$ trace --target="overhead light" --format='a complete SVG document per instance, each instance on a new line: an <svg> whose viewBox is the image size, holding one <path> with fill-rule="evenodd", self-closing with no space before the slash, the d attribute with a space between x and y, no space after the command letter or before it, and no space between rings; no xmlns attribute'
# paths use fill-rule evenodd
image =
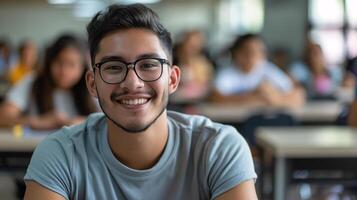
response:
<svg viewBox="0 0 357 200"><path fill-rule="evenodd" d="M114 0L113 2L125 4L141 3L144 4L151 4L160 2L162 0Z"/></svg>
<svg viewBox="0 0 357 200"><path fill-rule="evenodd" d="M74 16L80 18L90 18L94 16L97 12L105 8L106 4L104 2L96 0L81 0L74 5Z"/></svg>
<svg viewBox="0 0 357 200"><path fill-rule="evenodd" d="M60 5L63 4L61 5L66 4L73 4L77 1L75 0L48 0L48 3L53 4L58 4Z"/></svg>

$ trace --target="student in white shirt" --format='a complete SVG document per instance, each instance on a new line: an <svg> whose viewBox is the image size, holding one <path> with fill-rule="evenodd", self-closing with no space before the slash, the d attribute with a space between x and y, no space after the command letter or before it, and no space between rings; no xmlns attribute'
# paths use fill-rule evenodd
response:
<svg viewBox="0 0 357 200"><path fill-rule="evenodd" d="M289 107L299 106L303 104L304 100L304 91L300 88L294 85L293 81L280 69L266 59L266 55L265 46L262 40L258 35L252 34L247 34L237 38L231 49L232 63L230 66L223 68L219 71L215 81L215 87L214 100L220 102L231 102L243 104L245 103L255 105L267 105Z"/></svg>

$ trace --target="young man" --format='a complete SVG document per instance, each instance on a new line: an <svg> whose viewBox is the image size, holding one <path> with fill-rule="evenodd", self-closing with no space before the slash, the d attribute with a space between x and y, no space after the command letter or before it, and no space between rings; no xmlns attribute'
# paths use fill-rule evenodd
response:
<svg viewBox="0 0 357 200"><path fill-rule="evenodd" d="M241 136L231 127L215 123L204 117L192 116L166 111L168 96L176 90L180 77L179 67L170 65L172 44L169 32L159 23L157 15L150 9L140 4L124 6L112 5L104 12L98 13L87 27L93 70L87 73L87 83L90 93L98 99L104 114L96 114L89 117L85 123L77 126L67 127L51 135L40 144L35 151L25 177L27 187L25 200L58 199L228 199L251 200L257 199L254 186L255 173L249 148Z"/></svg>

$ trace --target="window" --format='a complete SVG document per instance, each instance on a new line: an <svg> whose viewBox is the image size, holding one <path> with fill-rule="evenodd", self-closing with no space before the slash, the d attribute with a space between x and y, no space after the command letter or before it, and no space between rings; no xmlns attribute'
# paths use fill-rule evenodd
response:
<svg viewBox="0 0 357 200"><path fill-rule="evenodd" d="M321 46L329 63L334 64L342 64L347 59L357 56L357 12L354 10L357 6L357 0L309 0L308 8L309 32L311 38Z"/></svg>
<svg viewBox="0 0 357 200"><path fill-rule="evenodd" d="M356 10L357 6L357 1L355 0L346 0L346 11L348 24L350 27L357 28L357 14Z"/></svg>
<svg viewBox="0 0 357 200"><path fill-rule="evenodd" d="M219 16L220 24L222 29L228 30L230 32L237 33L256 32L260 32L263 26L264 18L264 5L263 0L224 0L220 5Z"/></svg>

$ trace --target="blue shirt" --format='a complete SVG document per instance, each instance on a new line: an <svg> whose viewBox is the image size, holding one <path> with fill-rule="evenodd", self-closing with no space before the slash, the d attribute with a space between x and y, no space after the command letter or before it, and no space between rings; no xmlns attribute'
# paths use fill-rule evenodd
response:
<svg viewBox="0 0 357 200"><path fill-rule="evenodd" d="M152 168L144 170L137 170L129 168L116 159L111 150L108 142L106 117L102 114L93 114L89 116L86 122L80 125L65 128L47 137L35 150L25 177L25 181L32 180L68 199L154 199L213 199L244 181L256 178L251 155L248 145L242 137L233 127L215 123L204 117L186 115L174 112L168 112L169 137L162 156Z"/></svg>
<svg viewBox="0 0 357 200"><path fill-rule="evenodd" d="M343 78L343 74L340 67L332 65L331 66L327 66L326 69L328 77L328 83L326 87L325 91L320 91L316 88L315 81L316 81L308 67L305 63L301 62L294 62L290 68L290 73L294 79L295 79L301 83L305 88L308 96L310 98L316 97L320 95L330 95L334 96L336 92L341 84Z"/></svg>

